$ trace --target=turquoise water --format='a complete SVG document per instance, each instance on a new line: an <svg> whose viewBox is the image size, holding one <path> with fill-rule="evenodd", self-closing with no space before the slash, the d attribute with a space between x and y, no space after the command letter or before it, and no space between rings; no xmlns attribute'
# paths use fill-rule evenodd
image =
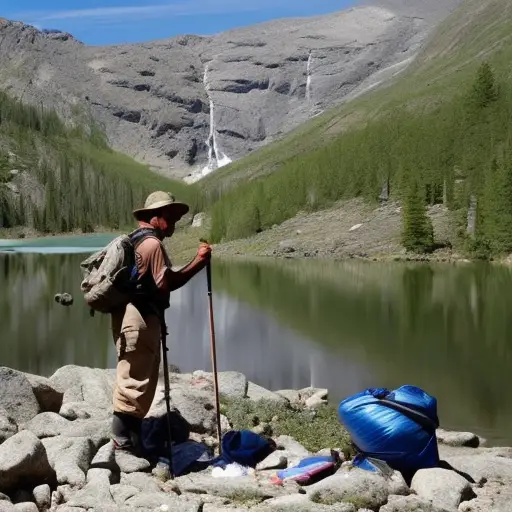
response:
<svg viewBox="0 0 512 512"><path fill-rule="evenodd" d="M32 253L49 254L59 254L82 253L92 252L97 250L104 246L113 239L117 235L107 234L90 234L92 235L61 236L46 237L29 239L0 239L0 252Z"/></svg>

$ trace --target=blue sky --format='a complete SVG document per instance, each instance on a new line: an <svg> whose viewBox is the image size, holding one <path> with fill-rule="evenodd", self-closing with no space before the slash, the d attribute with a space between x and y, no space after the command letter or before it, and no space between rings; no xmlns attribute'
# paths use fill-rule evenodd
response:
<svg viewBox="0 0 512 512"><path fill-rule="evenodd" d="M43 28L58 29L70 32L78 39L85 43L95 45L147 41L183 34L213 34L228 29L283 17L304 16L327 13L344 9L356 3L356 0L16 0L0 0L0 17L22 21Z"/></svg>

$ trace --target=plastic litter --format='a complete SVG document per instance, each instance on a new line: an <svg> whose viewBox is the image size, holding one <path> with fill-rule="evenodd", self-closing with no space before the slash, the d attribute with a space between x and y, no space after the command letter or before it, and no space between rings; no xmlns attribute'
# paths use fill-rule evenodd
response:
<svg viewBox="0 0 512 512"><path fill-rule="evenodd" d="M221 477L235 477L246 476L250 474L254 473L254 469L234 462L226 465L225 467L217 466L212 469L212 477L218 478Z"/></svg>

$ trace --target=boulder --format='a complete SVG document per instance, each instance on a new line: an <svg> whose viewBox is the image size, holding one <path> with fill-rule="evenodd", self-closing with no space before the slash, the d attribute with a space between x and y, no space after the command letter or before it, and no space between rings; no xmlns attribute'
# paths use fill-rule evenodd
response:
<svg viewBox="0 0 512 512"><path fill-rule="evenodd" d="M49 379L52 385L57 389L64 390L63 403L84 401L92 404L96 407L111 411L112 407L113 382L109 373L102 369L84 367L73 365L67 365L58 369Z"/></svg>
<svg viewBox="0 0 512 512"><path fill-rule="evenodd" d="M127 486L135 487L139 492L160 492L161 489L157 481L149 473L135 472L130 474L122 473L121 474L120 484Z"/></svg>
<svg viewBox="0 0 512 512"><path fill-rule="evenodd" d="M96 450L111 440L111 426L112 422L110 418L100 419L93 418L95 419L83 420L76 420L68 423L68 426L61 431L61 436L73 438L89 438L91 439Z"/></svg>
<svg viewBox="0 0 512 512"><path fill-rule="evenodd" d="M18 427L15 421L4 408L0 408L0 445L7 439L11 437L18 432Z"/></svg>
<svg viewBox="0 0 512 512"><path fill-rule="evenodd" d="M512 483L512 459L501 457L488 455L484 453L477 455L468 455L448 457L444 460L448 464L447 469L452 469L461 474L472 483L481 484L488 480L495 479Z"/></svg>
<svg viewBox="0 0 512 512"><path fill-rule="evenodd" d="M179 410L183 418L189 423L190 427L194 432L203 433L213 433L216 429L216 420L213 400L214 400L213 394L202 390L194 389L187 389L179 387L171 390L171 400L172 406ZM162 396L162 411L165 407L165 402Z"/></svg>
<svg viewBox="0 0 512 512"><path fill-rule="evenodd" d="M115 502L119 506L124 505L125 501L139 493L139 489L135 486L123 484L119 483L120 484L115 484L110 486L110 491Z"/></svg>
<svg viewBox="0 0 512 512"><path fill-rule="evenodd" d="M79 507L86 509L101 510L108 510L108 507L114 507L116 504L110 491L111 472L107 469L90 469L87 474L87 479L85 487L72 496L67 503L68 506Z"/></svg>
<svg viewBox="0 0 512 512"><path fill-rule="evenodd" d="M0 501L0 512L15 512L15 509L13 504L9 501Z"/></svg>
<svg viewBox="0 0 512 512"><path fill-rule="evenodd" d="M15 505L14 506L14 512L38 512L38 508L36 504L32 502L22 502L24 503L19 503Z"/></svg>
<svg viewBox="0 0 512 512"><path fill-rule="evenodd" d="M51 412L59 412L63 398L63 392L52 385L49 379L41 376L25 373L25 375L32 387L33 392L39 404L42 411Z"/></svg>
<svg viewBox="0 0 512 512"><path fill-rule="evenodd" d="M0 447L0 491L5 492L21 487L22 484L29 481L34 485L41 483L52 483L55 478L55 474L49 462L45 448L41 441L31 432L27 431L22 431L7 439Z"/></svg>
<svg viewBox="0 0 512 512"><path fill-rule="evenodd" d="M367 508L376 510L387 503L388 496L391 494L398 494L397 490L407 494L407 487L398 482L399 478L397 476L395 482L391 479L387 479L382 476L355 468L348 470L340 470L335 474L307 487L307 493L311 501L321 504L330 505L337 503L350 503L354 504L359 508Z"/></svg>
<svg viewBox="0 0 512 512"><path fill-rule="evenodd" d="M285 405L289 403L287 399L283 396L277 393L268 390L256 384L249 381L247 391L247 397L254 401L264 400L273 402Z"/></svg>
<svg viewBox="0 0 512 512"><path fill-rule="evenodd" d="M51 504L51 490L49 485L45 484L37 486L33 489L33 498L35 503L40 511L46 511L50 508Z"/></svg>
<svg viewBox="0 0 512 512"><path fill-rule="evenodd" d="M0 389L3 391L0 394L0 405L14 420L17 424L29 421L37 415L40 411L40 406L32 389L32 387L26 376L21 372L5 367L0 367Z"/></svg>
<svg viewBox="0 0 512 512"><path fill-rule="evenodd" d="M102 446L93 458L89 468L107 469L113 472L119 472L120 469L116 462L115 450L113 441L109 441L109 442Z"/></svg>
<svg viewBox="0 0 512 512"><path fill-rule="evenodd" d="M285 390L280 390L276 391L277 394L283 397L290 402L291 405L296 405L300 404L300 396L298 391L297 390L287 389L283 389Z"/></svg>
<svg viewBox="0 0 512 512"><path fill-rule="evenodd" d="M48 454L48 459L52 467L56 471L57 482L60 484L69 484L72 486L83 486L86 481L86 475L89 468L93 453L94 446L92 440L87 437L79 437L73 438L59 436L48 438L42 440Z"/></svg>
<svg viewBox="0 0 512 512"><path fill-rule="evenodd" d="M127 452L122 451L118 450L119 451L115 451L115 461L121 472L126 474L138 472L149 471L151 466L148 460L143 458L137 457Z"/></svg>
<svg viewBox="0 0 512 512"><path fill-rule="evenodd" d="M388 503L380 508L380 512L446 512L446 511L437 507L430 502L414 495L405 496L399 495L390 495L388 498Z"/></svg>
<svg viewBox="0 0 512 512"><path fill-rule="evenodd" d="M328 396L328 389L322 388L316 388L311 386L299 390L298 392L301 400L304 404L306 401L314 396L320 399L327 400Z"/></svg>
<svg viewBox="0 0 512 512"><path fill-rule="evenodd" d="M461 502L472 499L475 495L469 482L462 476L453 471L440 468L431 468L429 469L422 469L416 472L411 483L411 488L418 496L426 501L430 501L433 505L442 509L451 510L456 511Z"/></svg>
<svg viewBox="0 0 512 512"><path fill-rule="evenodd" d="M224 397L236 399L246 397L248 386L247 378L241 373L233 371L218 372L218 384L219 394ZM200 379L204 379L213 385L213 375L214 374L202 371L195 371L192 375L192 385Z"/></svg>
<svg viewBox="0 0 512 512"><path fill-rule="evenodd" d="M309 451L305 447L290 436L284 435L280 435L275 440L277 447L277 451L273 453L279 453L279 451L285 451L288 458L289 464L293 460L297 461L311 455Z"/></svg>
<svg viewBox="0 0 512 512"><path fill-rule="evenodd" d="M62 405L58 413L63 417L71 421L79 419L87 419L91 418L100 419L104 419L110 417L111 413L111 409L104 409L96 406L88 402L82 402L67 402Z"/></svg>
<svg viewBox="0 0 512 512"><path fill-rule="evenodd" d="M264 460L257 464L256 469L258 471L276 469L283 469L287 467L288 461L287 457L280 450L276 450L267 457Z"/></svg>
<svg viewBox="0 0 512 512"><path fill-rule="evenodd" d="M147 492L142 492L126 500L124 504L125 507L132 507L139 510L166 510L170 511L174 510L182 512L198 512L203 508L199 498L190 501L186 499L183 499L175 494L162 492L153 493Z"/></svg>
<svg viewBox="0 0 512 512"><path fill-rule="evenodd" d="M436 436L439 443L445 444L449 446L458 447L465 447L478 448L480 444L480 438L475 434L468 432L460 432L448 431L441 429L436 429Z"/></svg>
<svg viewBox="0 0 512 512"><path fill-rule="evenodd" d="M67 428L70 422L56 413L52 412L42 412L28 422L22 425L22 428L31 431L39 438L44 438L58 436Z"/></svg>
<svg viewBox="0 0 512 512"><path fill-rule="evenodd" d="M279 497L268 500L255 507L251 508L251 511L258 512L357 512L356 506L350 503L339 503L332 505L324 505L311 502L305 494L295 494L293 495Z"/></svg>

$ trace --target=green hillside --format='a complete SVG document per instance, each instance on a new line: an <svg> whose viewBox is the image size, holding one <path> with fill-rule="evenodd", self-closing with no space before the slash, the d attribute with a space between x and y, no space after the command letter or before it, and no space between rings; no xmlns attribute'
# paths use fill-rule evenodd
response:
<svg viewBox="0 0 512 512"><path fill-rule="evenodd" d="M156 189L171 190L176 195L190 202L194 213L199 203L198 188L167 179L150 171L148 167L137 163L132 159L110 149L101 131L92 122L89 127L70 126L62 121L55 112L23 104L0 91L0 228L29 227L40 233L67 232L77 230L88 232L98 229L117 229L133 224L131 213L133 207L142 205L148 193Z"/></svg>
<svg viewBox="0 0 512 512"><path fill-rule="evenodd" d="M376 202L385 183L389 183L392 200L411 197L411 190L418 186L425 203L444 203L453 211L455 240L462 245L483 254L512 251L512 235L507 223L512 224L512 203L507 192L512 171L512 136L509 124L512 112L512 89L509 63L512 58L512 5L506 0L467 0L435 32L414 63L391 85L324 113L283 139L207 177L201 184L210 204L212 216L212 237L216 242L244 237L283 221L301 211L321 209L340 199L361 196ZM477 199L476 233L469 238L466 234L466 216L471 196Z"/></svg>

